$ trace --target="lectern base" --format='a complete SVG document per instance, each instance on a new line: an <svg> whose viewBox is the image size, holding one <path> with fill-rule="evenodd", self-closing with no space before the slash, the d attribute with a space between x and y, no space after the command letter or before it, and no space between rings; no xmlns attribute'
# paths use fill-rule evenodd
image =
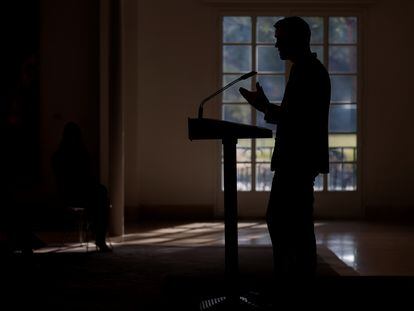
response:
<svg viewBox="0 0 414 311"><path fill-rule="evenodd" d="M231 303L227 300L225 296L217 297L204 300L200 303L200 311L206 311L204 310L213 311L231 310L240 311L261 311L268 310L253 302L249 299L245 297L239 297L239 301L235 303Z"/></svg>

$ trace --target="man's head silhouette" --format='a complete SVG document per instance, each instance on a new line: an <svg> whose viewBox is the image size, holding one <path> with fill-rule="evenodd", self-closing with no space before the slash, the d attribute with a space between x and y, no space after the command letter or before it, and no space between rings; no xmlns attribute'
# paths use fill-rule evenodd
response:
<svg viewBox="0 0 414 311"><path fill-rule="evenodd" d="M274 24L275 30L275 34L276 42L275 47L278 49L281 60L290 60L294 62L298 59L310 52L310 39L311 33L310 28L306 21L301 18L297 16L291 16L280 20Z"/></svg>

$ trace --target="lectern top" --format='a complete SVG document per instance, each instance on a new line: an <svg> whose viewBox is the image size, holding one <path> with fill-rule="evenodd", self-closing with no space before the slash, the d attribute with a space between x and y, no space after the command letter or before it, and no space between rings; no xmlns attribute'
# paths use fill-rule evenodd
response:
<svg viewBox="0 0 414 311"><path fill-rule="evenodd" d="M216 139L223 139L234 138L238 139L255 138L272 138L272 130L264 128L255 126L236 123L227 121L213 119L201 118L189 118L188 120L189 140Z"/></svg>

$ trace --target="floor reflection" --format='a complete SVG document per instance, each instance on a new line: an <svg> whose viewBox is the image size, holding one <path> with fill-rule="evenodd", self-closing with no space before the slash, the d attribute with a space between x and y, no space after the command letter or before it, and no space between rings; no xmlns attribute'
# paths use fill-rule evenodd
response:
<svg viewBox="0 0 414 311"><path fill-rule="evenodd" d="M345 263L349 266L357 270L358 267L356 257L358 244L353 235L349 234L326 234L317 232L317 242L326 246L332 251Z"/></svg>
<svg viewBox="0 0 414 311"><path fill-rule="evenodd" d="M315 222L315 230L317 243L328 248L347 265L355 270L361 275L414 275L414 228L409 226L385 225L357 222ZM125 234L122 238L113 239L112 243L114 247L120 244L151 246L177 246L188 247L211 246L224 246L224 222L193 222L183 224L145 225L136 224L128 229L129 234ZM265 221L239 222L238 227L238 240L240 246L270 246L271 242ZM57 242L57 247L40 248L37 252L76 252L95 250L94 243L80 245L79 243L67 243L63 246Z"/></svg>

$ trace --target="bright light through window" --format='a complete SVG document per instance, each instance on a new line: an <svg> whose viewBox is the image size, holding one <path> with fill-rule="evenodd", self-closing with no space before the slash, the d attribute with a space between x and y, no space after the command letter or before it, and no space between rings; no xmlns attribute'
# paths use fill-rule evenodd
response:
<svg viewBox="0 0 414 311"><path fill-rule="evenodd" d="M311 44L312 51L317 53L318 59L324 63L330 74L332 89L329 128L329 140L330 174L318 176L315 181L315 191L355 191L357 187L357 85L358 72L357 18L352 16L303 16L310 26L312 31ZM276 126L264 122L263 114L253 109L240 95L237 89L241 86L252 90L257 80L261 83L272 104L280 104L282 100L286 81L288 80L290 64L280 60L274 46L274 25L282 16L224 16L222 22L222 82L223 86L243 74L252 70L259 72L256 76L234 86L222 94L222 119L229 121L266 127L276 131ZM274 139L254 139L252 140L239 140L237 147L237 186L239 191L270 191L273 174L270 170L270 162L274 144Z"/></svg>

